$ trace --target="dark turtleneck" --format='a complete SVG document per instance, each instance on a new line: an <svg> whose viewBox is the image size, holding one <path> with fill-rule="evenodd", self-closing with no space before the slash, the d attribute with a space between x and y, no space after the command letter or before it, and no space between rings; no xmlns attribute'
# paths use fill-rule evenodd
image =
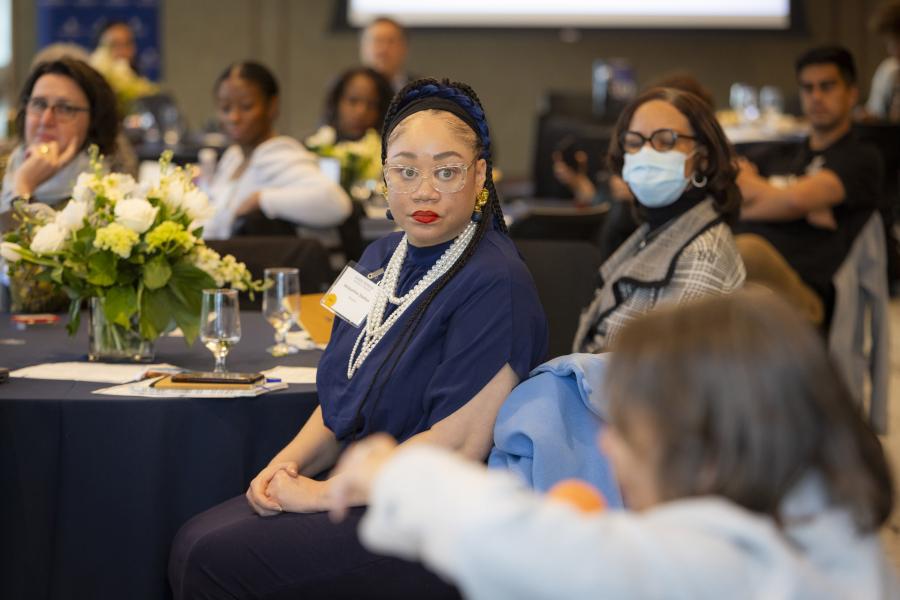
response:
<svg viewBox="0 0 900 600"><path fill-rule="evenodd" d="M656 208L646 207L637 202L638 214L641 220L649 224L649 233L651 233L685 213L704 200L708 195L708 191L704 188L698 188L691 185L676 201L669 205Z"/></svg>

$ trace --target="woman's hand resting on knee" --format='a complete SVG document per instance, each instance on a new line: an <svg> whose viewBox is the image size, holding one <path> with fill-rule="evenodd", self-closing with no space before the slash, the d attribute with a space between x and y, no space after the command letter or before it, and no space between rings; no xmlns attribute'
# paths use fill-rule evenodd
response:
<svg viewBox="0 0 900 600"><path fill-rule="evenodd" d="M284 512L315 512L327 510L325 499L328 487L328 482L319 481L300 475L290 473L282 469L275 473L270 482L267 490L268 496L280 506Z"/></svg>
<svg viewBox="0 0 900 600"><path fill-rule="evenodd" d="M252 480L245 495L252 509L261 516L270 516L286 510L279 502L271 496L272 492L268 489L272 480L278 472L286 475L296 477L298 472L296 463L286 462L269 464Z"/></svg>

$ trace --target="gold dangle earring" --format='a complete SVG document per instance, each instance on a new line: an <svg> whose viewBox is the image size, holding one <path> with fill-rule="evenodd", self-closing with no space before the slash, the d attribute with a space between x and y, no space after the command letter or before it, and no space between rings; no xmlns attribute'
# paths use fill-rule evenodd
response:
<svg viewBox="0 0 900 600"><path fill-rule="evenodd" d="M380 189L379 192L383 197L386 204L388 199L388 192L386 183L382 182L379 186ZM388 207L385 212L385 216L387 220L393 221L394 217L391 211Z"/></svg>
<svg viewBox="0 0 900 600"><path fill-rule="evenodd" d="M489 196L489 191L483 187L476 197L476 201L473 213L471 219L472 221L477 223L481 221L482 217L482 212L484 205L488 202Z"/></svg>

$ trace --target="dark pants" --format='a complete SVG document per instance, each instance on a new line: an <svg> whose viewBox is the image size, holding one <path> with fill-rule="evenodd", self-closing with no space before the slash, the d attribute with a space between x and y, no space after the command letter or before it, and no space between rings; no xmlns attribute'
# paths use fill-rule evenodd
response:
<svg viewBox="0 0 900 600"><path fill-rule="evenodd" d="M317 598L342 599L382 598L387 599L417 598L440 599L459 598L458 592L419 564L372 554L361 546L355 530L365 509L353 509L343 523L331 524L326 513L293 514L289 513L263 518L252 512L244 497L239 496L194 517L181 528L174 541L169 564L169 576L175 599L248 598L272 600Z"/></svg>

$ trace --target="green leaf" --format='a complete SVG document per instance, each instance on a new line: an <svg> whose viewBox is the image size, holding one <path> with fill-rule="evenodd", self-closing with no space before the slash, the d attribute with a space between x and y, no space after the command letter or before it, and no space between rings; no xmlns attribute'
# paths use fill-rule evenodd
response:
<svg viewBox="0 0 900 600"><path fill-rule="evenodd" d="M96 233L94 228L90 226L84 226L75 233L75 245L82 251L91 247Z"/></svg>
<svg viewBox="0 0 900 600"><path fill-rule="evenodd" d="M199 314L203 289L216 287L215 281L205 272L184 261L180 261L172 265L172 274L167 286L183 305Z"/></svg>
<svg viewBox="0 0 900 600"><path fill-rule="evenodd" d="M114 284L116 280L116 268L117 258L111 251L100 251L90 256L88 260L88 266L89 270L87 280L90 284L101 286L109 286Z"/></svg>
<svg viewBox="0 0 900 600"><path fill-rule="evenodd" d="M79 328L80 322L80 313L82 301L81 298L75 298L71 300L69 307L69 320L66 327L69 335L74 336Z"/></svg>
<svg viewBox="0 0 900 600"><path fill-rule="evenodd" d="M121 269L117 274L116 281L116 285L123 286L128 285L132 286L140 276L134 272L136 268L132 267L127 269Z"/></svg>
<svg viewBox="0 0 900 600"><path fill-rule="evenodd" d="M117 286L108 290L103 301L103 308L106 319L110 322L116 323L126 328L130 327L130 318L137 310L137 296L132 286Z"/></svg>
<svg viewBox="0 0 900 600"><path fill-rule="evenodd" d="M164 255L157 255L149 260L143 267L143 281L146 288L152 290L161 288L167 284L172 274L172 270L167 260Z"/></svg>
<svg viewBox="0 0 900 600"><path fill-rule="evenodd" d="M151 290L145 288L141 295L141 305L140 328L142 337L153 341L167 329L172 319L172 306L174 298L167 288Z"/></svg>
<svg viewBox="0 0 900 600"><path fill-rule="evenodd" d="M199 333L200 310L198 300L198 307L194 308L176 300L171 303L172 316L184 335L185 342L189 347L193 344Z"/></svg>

